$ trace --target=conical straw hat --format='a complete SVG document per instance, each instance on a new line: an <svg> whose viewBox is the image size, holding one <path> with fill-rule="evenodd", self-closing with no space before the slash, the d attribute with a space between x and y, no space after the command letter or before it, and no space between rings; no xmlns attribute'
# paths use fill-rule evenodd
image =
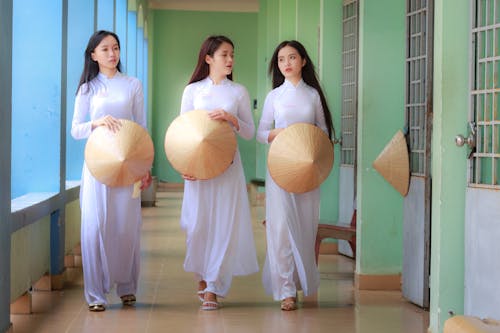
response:
<svg viewBox="0 0 500 333"><path fill-rule="evenodd" d="M102 183L112 187L131 185L142 178L150 169L152 165L154 157L154 152L153 143L146 129L131 120L121 119L121 128L116 132L112 132L106 126L101 126L93 130L86 144L85 151L85 161L88 168L93 176Z"/></svg>
<svg viewBox="0 0 500 333"><path fill-rule="evenodd" d="M289 192L296 193L304 193L317 188L328 177L333 165L334 155L333 144L325 133L319 128L313 125L305 123L297 123L288 127L278 134L271 143L268 155L268 166L270 174L274 181L282 188Z"/></svg>
<svg viewBox="0 0 500 333"><path fill-rule="evenodd" d="M373 167L403 196L407 195L409 187L409 178L410 174L409 169L409 159L407 146L405 138L400 129L385 147L373 163Z"/></svg>
<svg viewBox="0 0 500 333"><path fill-rule="evenodd" d="M182 174L189 175L201 180L211 179L223 173L230 165L233 161L237 146L237 141L233 130L229 124L225 121L210 119L206 110L193 110L180 115L171 123L166 132L164 146L167 158L175 170Z"/></svg>

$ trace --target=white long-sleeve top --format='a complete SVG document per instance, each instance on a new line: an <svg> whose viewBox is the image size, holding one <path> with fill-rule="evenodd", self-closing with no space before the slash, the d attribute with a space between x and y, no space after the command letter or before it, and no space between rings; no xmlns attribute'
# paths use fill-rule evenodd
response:
<svg viewBox="0 0 500 333"><path fill-rule="evenodd" d="M114 77L110 79L101 73L88 84L83 84L80 88L75 100L75 105L71 131L71 135L76 139L81 139L88 138L91 133L91 122L96 119L109 115L118 118L128 119L136 122L146 128L146 116L144 110L144 100L141 82L136 78L127 76L117 71Z"/></svg>
<svg viewBox="0 0 500 333"><path fill-rule="evenodd" d="M254 137L255 131L255 126L251 112L249 95L245 87L228 79L225 79L215 86L209 76L203 80L191 84L186 87L183 94L181 105L181 113L197 109L204 109L210 112L216 109L222 109L236 117L239 124L239 129L235 132L243 138L248 140Z"/></svg>
<svg viewBox="0 0 500 333"><path fill-rule="evenodd" d="M295 86L286 79L282 85L272 90L266 97L257 133L257 140L262 143L268 143L269 132L274 128L285 128L296 123L309 123L317 126L327 133L328 132L324 116L323 109L319 95L317 91L302 80Z"/></svg>

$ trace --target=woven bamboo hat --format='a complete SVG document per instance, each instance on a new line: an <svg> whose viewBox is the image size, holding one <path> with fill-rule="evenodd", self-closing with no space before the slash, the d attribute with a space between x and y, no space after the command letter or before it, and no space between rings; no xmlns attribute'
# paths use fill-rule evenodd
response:
<svg viewBox="0 0 500 333"><path fill-rule="evenodd" d="M230 165L233 161L237 146L237 141L233 130L229 124L225 121L214 120L210 119L206 110L193 110L180 115L171 123L166 132L164 146L167 158L175 170L182 174L189 175L201 180L211 179L223 173Z"/></svg>
<svg viewBox="0 0 500 333"><path fill-rule="evenodd" d="M154 157L154 152L153 143L146 129L131 120L121 119L121 127L117 132L113 132L104 126L94 129L86 144L85 151L85 161L88 168L93 176L102 183L112 187L131 185L141 179L150 169L152 165Z"/></svg>
<svg viewBox="0 0 500 333"><path fill-rule="evenodd" d="M409 188L409 179L410 175L409 168L409 159L407 146L405 138L400 129L385 147L373 163L373 167L403 196L407 195Z"/></svg>
<svg viewBox="0 0 500 333"><path fill-rule="evenodd" d="M271 143L268 155L268 164L269 172L274 181L282 188L289 192L296 193L304 193L317 188L328 177L333 165L334 155L333 144L326 134L319 128L313 125L305 123L297 123L288 127L278 134Z"/></svg>

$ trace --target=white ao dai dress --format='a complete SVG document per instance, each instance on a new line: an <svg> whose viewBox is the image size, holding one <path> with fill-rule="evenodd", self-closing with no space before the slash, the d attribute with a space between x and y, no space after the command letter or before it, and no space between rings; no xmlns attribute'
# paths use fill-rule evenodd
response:
<svg viewBox="0 0 500 333"><path fill-rule="evenodd" d="M267 251L263 274L263 282L266 292L272 295L275 300L282 300L288 297L295 297L297 290L302 289L305 295L315 294L319 286L319 275L316 264L314 251L319 215L320 192L319 188L305 193L298 194L290 193L278 186L267 171L266 178L266 225ZM322 106L318 92L302 80L295 86L286 79L282 85L272 90L266 97L257 133L257 141L267 144L270 131L274 128L285 128L296 123L309 123L317 126L327 132Z"/></svg>
<svg viewBox="0 0 500 333"><path fill-rule="evenodd" d="M88 304L107 304L106 295L116 283L116 292L118 296L136 293L139 273L141 213L140 197L133 199L133 185L122 187L108 187L95 179L84 164L83 168L80 193L81 217L81 242L84 279L84 294ZM101 73L88 84L82 85L76 97L71 133L75 139L87 139L91 133L91 121L108 115L134 121L146 128L142 85L139 80L117 72L111 79Z"/></svg>
<svg viewBox="0 0 500 333"><path fill-rule="evenodd" d="M251 215L245 179L239 150L237 150L232 163L220 176L207 180L185 181L180 225L186 231L186 254L183 268L187 271L195 273L196 278L207 282L206 290L222 297L227 296L233 276L253 274L258 271L258 266L251 222ZM239 130L235 132L245 139L252 139L256 130L251 112L248 92L243 86L227 79L215 85L209 77L207 78L190 84L185 88L182 98L181 113L197 109L211 110L222 109L238 118Z"/></svg>

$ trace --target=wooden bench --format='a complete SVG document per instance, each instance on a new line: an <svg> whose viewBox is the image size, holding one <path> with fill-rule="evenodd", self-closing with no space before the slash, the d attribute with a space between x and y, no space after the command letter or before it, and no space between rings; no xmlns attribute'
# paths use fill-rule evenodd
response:
<svg viewBox="0 0 500 333"><path fill-rule="evenodd" d="M316 263L318 263L319 254L320 246L322 241L327 238L340 239L348 241L352 251L354 259L356 256L356 209L353 213L350 224L334 224L333 222L327 223L330 221L320 220L318 228L315 245L315 249Z"/></svg>

